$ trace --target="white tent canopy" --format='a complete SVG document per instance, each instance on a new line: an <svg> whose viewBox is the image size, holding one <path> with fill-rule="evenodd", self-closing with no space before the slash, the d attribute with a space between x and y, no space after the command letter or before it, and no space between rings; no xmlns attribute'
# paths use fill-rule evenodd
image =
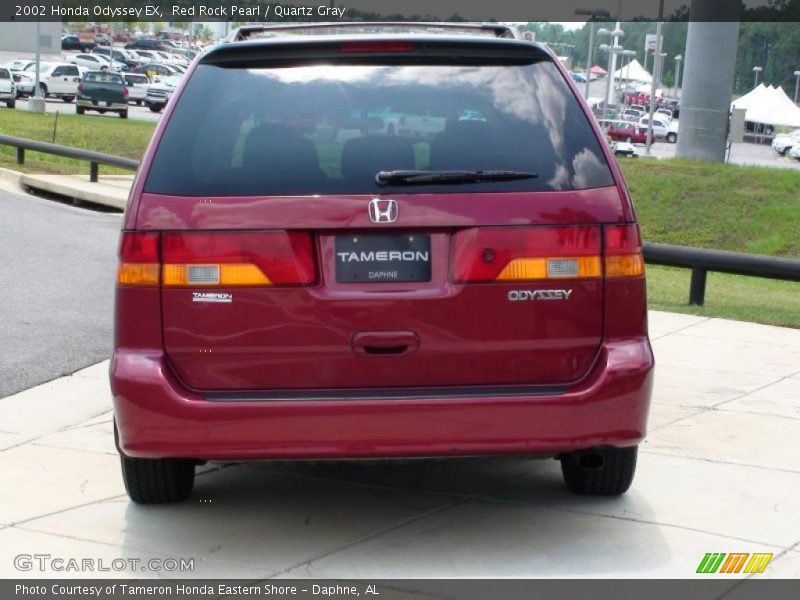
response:
<svg viewBox="0 0 800 600"><path fill-rule="evenodd" d="M800 110L786 94L782 88L778 87L766 86L762 83L751 91L731 103L731 108L742 108L746 110L745 121L770 125L780 125L800 128Z"/></svg>
<svg viewBox="0 0 800 600"><path fill-rule="evenodd" d="M652 83L652 75L646 70L642 66L635 58L614 73L614 78L628 81L646 83Z"/></svg>

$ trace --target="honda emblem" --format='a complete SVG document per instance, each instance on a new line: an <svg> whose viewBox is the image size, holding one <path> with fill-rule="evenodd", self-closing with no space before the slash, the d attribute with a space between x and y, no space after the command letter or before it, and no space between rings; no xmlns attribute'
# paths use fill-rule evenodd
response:
<svg viewBox="0 0 800 600"><path fill-rule="evenodd" d="M369 219L374 223L392 223L396 221L398 216L398 206L396 200L373 198L370 202L368 208Z"/></svg>

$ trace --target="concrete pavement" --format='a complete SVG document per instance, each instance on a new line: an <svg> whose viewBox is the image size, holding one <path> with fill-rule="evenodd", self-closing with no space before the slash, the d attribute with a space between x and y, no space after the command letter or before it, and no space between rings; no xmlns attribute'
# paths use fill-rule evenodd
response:
<svg viewBox="0 0 800 600"><path fill-rule="evenodd" d="M563 487L557 462L551 460L481 459L374 464L348 463L206 464L190 500L181 505L141 507L127 502L113 442L106 362L0 400L0 576L88 576L84 573L17 571L12 562L18 553L47 553L61 557L104 559L195 558L193 573L123 570L102 576L219 577L691 577L706 552L767 552L775 555L762 577L800 577L800 468L796 459L800 446L800 331L671 313L651 312L651 334L658 364L649 435L642 448L636 480L627 495L613 500L573 497Z"/></svg>

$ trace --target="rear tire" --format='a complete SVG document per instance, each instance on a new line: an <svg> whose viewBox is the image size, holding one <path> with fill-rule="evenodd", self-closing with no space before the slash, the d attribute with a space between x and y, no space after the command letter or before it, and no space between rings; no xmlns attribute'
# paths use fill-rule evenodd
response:
<svg viewBox="0 0 800 600"><path fill-rule="evenodd" d="M669 133L666 138L669 143L676 143L677 139L677 134L673 133Z"/></svg>
<svg viewBox="0 0 800 600"><path fill-rule="evenodd" d="M604 447L582 452L576 452L560 456L562 474L566 485L571 492L582 495L619 495L627 491L631 484L635 474L638 446L624 448Z"/></svg>
<svg viewBox="0 0 800 600"><path fill-rule="evenodd" d="M10 100L12 101L8 101L6 104L8 108L13 109L15 108L16 102L15 100Z"/></svg>
<svg viewBox="0 0 800 600"><path fill-rule="evenodd" d="M76 106L76 114L79 115L83 115L85 112L85 108L82 106Z"/></svg>
<svg viewBox="0 0 800 600"><path fill-rule="evenodd" d="M190 496L193 487L195 463L190 459L150 459L132 458L120 455L123 480L127 493L132 501L139 504L164 503L182 502Z"/></svg>
<svg viewBox="0 0 800 600"><path fill-rule="evenodd" d="M120 111L119 114L120 118L125 119L129 118L128 117L128 111L126 110L122 111Z"/></svg>
<svg viewBox="0 0 800 600"><path fill-rule="evenodd" d="M162 110L160 106L151 104L147 106L151 112L158 113Z"/></svg>
<svg viewBox="0 0 800 600"><path fill-rule="evenodd" d="M63 96L62 98L63 102L67 103L71 103L76 98L73 96Z"/></svg>

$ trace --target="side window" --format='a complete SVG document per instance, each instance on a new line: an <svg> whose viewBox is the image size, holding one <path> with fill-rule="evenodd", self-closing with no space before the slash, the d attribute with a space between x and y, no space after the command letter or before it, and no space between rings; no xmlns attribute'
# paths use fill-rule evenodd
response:
<svg viewBox="0 0 800 600"><path fill-rule="evenodd" d="M79 76L80 74L79 70L78 70L77 66L70 66L68 67L64 67L64 75L69 76Z"/></svg>
<svg viewBox="0 0 800 600"><path fill-rule="evenodd" d="M10 77L9 72L5 69L0 69L0 79L10 79Z"/></svg>
<svg viewBox="0 0 800 600"><path fill-rule="evenodd" d="M54 69L51 75L55 77L63 76L65 74L64 69L63 67L56 67L58 68Z"/></svg>

